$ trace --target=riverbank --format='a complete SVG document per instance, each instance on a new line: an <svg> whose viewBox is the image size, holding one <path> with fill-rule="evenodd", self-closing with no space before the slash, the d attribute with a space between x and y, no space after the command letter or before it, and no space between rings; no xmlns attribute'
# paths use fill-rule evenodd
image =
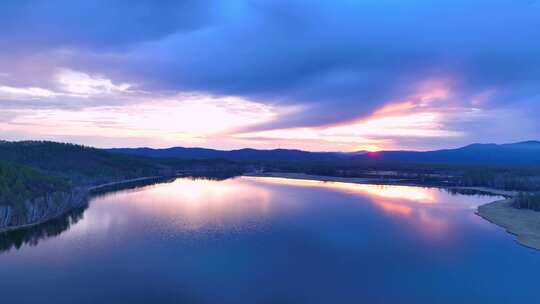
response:
<svg viewBox="0 0 540 304"><path fill-rule="evenodd" d="M106 192L113 190L117 190L118 188L136 186L142 184L158 182L164 180L178 177L173 175L174 176L156 176L144 177L129 179L113 182L106 183L86 188L90 194L98 194Z"/></svg>
<svg viewBox="0 0 540 304"><path fill-rule="evenodd" d="M352 178L312 175L297 173L289 173L270 172L266 173L252 173L244 175L246 176L296 179L322 181L325 182L336 182L366 184L393 185L409 186L432 187L436 187L448 189L474 191L503 196L507 199L492 202L478 207L476 214L488 221L503 228L508 232L516 236L516 241L520 244L527 247L540 250L540 212L529 210L519 209L512 207L513 198L517 193L513 191L509 191L480 187L448 187L407 182L397 179Z"/></svg>
<svg viewBox="0 0 540 304"><path fill-rule="evenodd" d="M498 195L508 197L514 196L516 193L512 191L508 191L481 187L470 187L448 186L415 182L411 182L410 180L386 178L367 178L345 177L340 177L316 175L311 175L302 173L270 172L264 173L252 173L244 174L244 176L259 177L266 177L281 178L305 180L310 180L328 182L336 182L351 183L364 184L387 185L407 186L424 187L432 187L459 190L465 190L485 193L487 194Z"/></svg>
<svg viewBox="0 0 540 304"><path fill-rule="evenodd" d="M479 187L458 187L424 184L396 179L353 178L312 175L297 173L288 173L270 172L268 173L250 173L243 176L281 178L316 181L367 184L390 185L425 187L436 187L454 190L462 190L479 192L507 197L506 199L493 202L478 207L476 214L488 221L501 227L511 234L516 235L516 239L519 244L535 249L540 250L540 212L529 210L519 209L512 207L512 201L517 192ZM77 196L73 193L64 195L62 199L50 199L54 196L48 196L44 198L39 198L27 203L25 211L18 215L12 208L6 206L0 206L0 233L36 226L59 217L76 208L80 208L84 200L91 196L147 183L153 183L174 178L176 176L151 176L112 182L77 190ZM85 193L83 197L80 193Z"/></svg>
<svg viewBox="0 0 540 304"><path fill-rule="evenodd" d="M512 207L513 200L512 198L508 198L483 205L478 208L477 214L486 220L503 228L508 232L516 236L516 241L520 244L527 247L540 250L540 212L524 209L519 209Z"/></svg>
<svg viewBox="0 0 540 304"><path fill-rule="evenodd" d="M74 209L84 207L88 201L88 190L85 188L75 188L68 192L58 192L50 193L44 196L25 201L23 205L17 207L6 205L0 205L0 233L29 228L40 225L60 217Z"/></svg>
<svg viewBox="0 0 540 304"><path fill-rule="evenodd" d="M25 229L44 224L60 217L70 212L75 209L83 207L92 196L101 194L117 190L141 185L154 183L174 178L176 176L150 176L130 179L113 182L87 187L79 187L75 188L69 192L59 192L51 193L43 197L39 197L25 202L22 208L15 208L11 206L0 206L0 233L4 233L21 229Z"/></svg>

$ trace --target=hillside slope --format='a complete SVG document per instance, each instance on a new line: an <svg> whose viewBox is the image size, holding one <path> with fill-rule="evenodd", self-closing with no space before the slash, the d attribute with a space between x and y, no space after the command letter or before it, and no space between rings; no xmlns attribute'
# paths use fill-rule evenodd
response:
<svg viewBox="0 0 540 304"><path fill-rule="evenodd" d="M15 206L27 200L37 198L52 192L67 191L70 189L69 183L63 179L46 175L31 168L2 161L0 161L0 205L8 205Z"/></svg>
<svg viewBox="0 0 540 304"><path fill-rule="evenodd" d="M376 159L382 161L397 161L406 162L429 163L462 164L490 165L511 166L536 166L540 167L540 142L536 141L528 141L511 144L504 144L500 145L494 144L473 144L461 148L440 150L423 152L405 151L384 151L372 153L357 157L356 159Z"/></svg>
<svg viewBox="0 0 540 304"><path fill-rule="evenodd" d="M16 163L28 166L49 174L65 177L79 184L92 184L114 180L118 179L157 175L161 168L158 164L141 157L110 153L104 150L77 145L43 141L24 141L20 142L0 142L0 160Z"/></svg>
<svg viewBox="0 0 540 304"><path fill-rule="evenodd" d="M247 160L284 161L321 161L342 160L347 159L354 155L365 153L362 151L352 153L332 152L311 152L299 150L284 149L262 150L245 148L247 149L232 150L228 151L202 148L194 148L176 147L161 149L146 148L120 148L110 149L107 151L117 153L153 157L162 157L186 159L214 159L219 158L223 159L243 161Z"/></svg>

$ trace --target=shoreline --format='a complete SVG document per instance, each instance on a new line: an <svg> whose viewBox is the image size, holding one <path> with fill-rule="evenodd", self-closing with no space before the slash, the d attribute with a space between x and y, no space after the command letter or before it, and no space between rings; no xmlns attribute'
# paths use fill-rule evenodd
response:
<svg viewBox="0 0 540 304"><path fill-rule="evenodd" d="M65 194L71 195L71 202L63 202L67 204L62 210L56 210L56 212L52 214L43 216L43 217L35 221L26 223L21 225L8 226L0 229L0 234L26 229L41 225L58 218L77 208L81 208L83 205L87 205L92 196L97 195L111 191L118 190L114 187L128 186L133 184L136 185L140 183L162 180L179 177L177 176L149 176L123 180L85 187L78 187L73 189ZM72 194L77 193L84 193L81 197L74 199ZM33 199L33 201L41 199L41 197Z"/></svg>
<svg viewBox="0 0 540 304"><path fill-rule="evenodd" d="M30 223L22 225L8 227L6 228L0 229L0 234L23 230L31 228L48 223L54 220L59 218L64 215L79 208L84 208L85 205L88 205L87 201L86 203L79 206L72 206L64 211L60 213L43 219L38 221L39 222Z"/></svg>
<svg viewBox="0 0 540 304"><path fill-rule="evenodd" d="M338 177L318 175L313 175L301 173L291 173L269 172L267 173L252 173L244 174L241 176L254 177L260 177L281 178L303 180L307 180L327 182L336 182L360 184L385 185L394 186L428 187L433 188L451 189L460 190L466 190L479 192L497 196L512 197L518 194L514 191L508 191L490 188L482 187L449 186L424 183L412 182L401 179L379 179L367 178L345 177Z"/></svg>
<svg viewBox="0 0 540 304"><path fill-rule="evenodd" d="M478 207L476 214L486 220L504 229L506 232L515 236L515 241L521 245L533 249L540 250L540 212L532 210L522 209L515 208L511 206L513 199L509 197L508 199L500 200L482 205Z"/></svg>
<svg viewBox="0 0 540 304"><path fill-rule="evenodd" d="M289 179L300 179L327 182L337 182L363 184L369 184L401 186L432 187L445 189L468 190L502 196L506 198L481 205L477 209L475 214L491 223L503 228L506 232L515 236L515 241L521 245L533 249L540 250L540 212L512 207L513 198L518 192L494 189L482 187L470 187L448 186L434 185L406 182L401 182L395 179L393 180L389 179L385 180L365 178L353 178L311 175L300 173L286 173L271 172L267 173L253 173L245 174L242 176L255 177L284 178Z"/></svg>
<svg viewBox="0 0 540 304"><path fill-rule="evenodd" d="M98 194L102 192L107 192L110 188L113 192L117 186L128 186L131 184L135 184L147 182L158 181L167 179L172 178L176 178L180 176L172 175L174 176L153 176L136 178L123 180L101 184L95 186L87 187L86 189L90 196L94 194Z"/></svg>
<svg viewBox="0 0 540 304"><path fill-rule="evenodd" d="M434 185L411 182L407 182L397 179L385 179L337 177L317 175L312 175L300 173L288 173L271 172L267 173L247 173L240 176L253 177L284 178L289 179L321 181L322 182L334 182L397 186L427 187L436 188L475 191L492 195L503 196L506 198L492 202L479 206L474 214L502 228L507 232L515 236L517 243L529 248L540 250L540 212L523 209L518 209L511 206L512 201L517 192L481 187L469 187ZM182 176L150 176L111 182L84 188L86 195L85 199L89 200L94 195L110 191L116 191L118 186L124 186L152 181L156 181L180 177ZM45 217L35 222L22 225L0 228L0 233L5 233L29 228L43 224L55 219L80 206L76 203L61 212L53 215Z"/></svg>

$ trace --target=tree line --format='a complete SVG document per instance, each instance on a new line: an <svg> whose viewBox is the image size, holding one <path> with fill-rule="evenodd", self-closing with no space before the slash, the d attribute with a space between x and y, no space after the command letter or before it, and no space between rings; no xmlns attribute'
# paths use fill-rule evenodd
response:
<svg viewBox="0 0 540 304"><path fill-rule="evenodd" d="M46 175L34 169L24 166L0 161L0 205L7 205L16 206L21 204L27 200L42 196L50 192L67 191L70 187L69 183L63 179Z"/></svg>

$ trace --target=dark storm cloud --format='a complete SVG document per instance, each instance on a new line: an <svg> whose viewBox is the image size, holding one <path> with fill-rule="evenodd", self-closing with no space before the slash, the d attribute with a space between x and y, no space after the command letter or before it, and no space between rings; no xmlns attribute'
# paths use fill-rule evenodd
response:
<svg viewBox="0 0 540 304"><path fill-rule="evenodd" d="M60 0L9 0L1 2L0 14L3 38L0 43L4 50L16 49L23 52L25 47L38 51L43 48L62 47L107 49L119 48L143 41L155 39L181 31L192 30L205 26L210 18L210 1L201 0L163 1L141 0L134 1L124 0L102 0L82 1Z"/></svg>
<svg viewBox="0 0 540 304"><path fill-rule="evenodd" d="M327 124L350 120L370 113L388 102L401 100L417 92L419 83L436 79L450 79L452 95L440 102L470 104L475 97L488 91L493 93L481 106L490 108L510 106L514 103L537 110L539 106L540 76L540 8L536 2L515 0L441 1L414 0L318 1L312 0L174 1L38 1L3 1L0 22L4 36L0 45L11 58L18 58L12 50L33 54L64 54L53 65L68 65L72 68L108 75L117 81L135 83L146 91L195 91L218 95L237 95L276 105L291 105L304 107L305 111L284 117L262 128Z"/></svg>

